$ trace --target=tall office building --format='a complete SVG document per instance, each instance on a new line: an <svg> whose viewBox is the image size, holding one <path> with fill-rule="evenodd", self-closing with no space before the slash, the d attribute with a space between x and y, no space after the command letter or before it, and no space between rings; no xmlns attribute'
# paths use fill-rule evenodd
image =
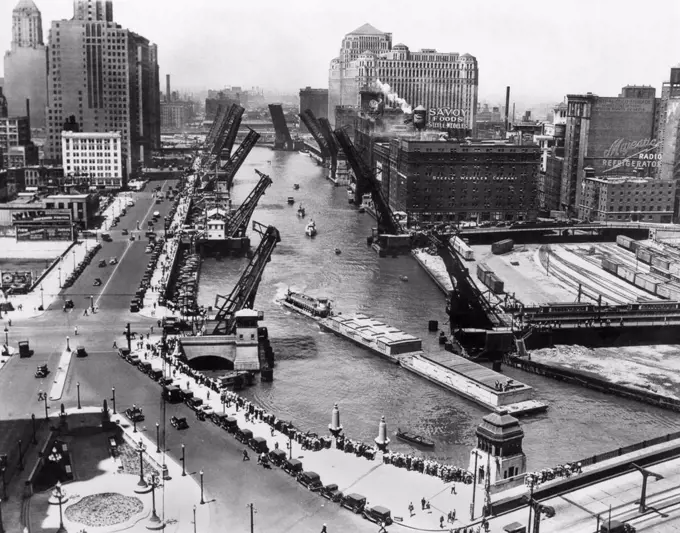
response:
<svg viewBox="0 0 680 533"><path fill-rule="evenodd" d="M361 102L360 91L378 89L388 93L388 98L399 97L412 107L422 105L428 109L430 125L436 127L474 130L478 93L478 68L476 59L469 54L447 53L438 52L434 49L423 49L414 53L404 44L392 45L392 34L379 31L368 23L346 35L343 41L339 56L331 61L329 72L329 120L335 121L335 106L359 106ZM387 92L386 84L391 88Z"/></svg>
<svg viewBox="0 0 680 533"><path fill-rule="evenodd" d="M299 108L301 113L309 109L317 119L322 118L328 118L328 89L321 89L308 87L299 90L300 103ZM304 123L300 123L300 132L309 132L304 124Z"/></svg>
<svg viewBox="0 0 680 533"><path fill-rule="evenodd" d="M656 140L657 108L654 87L630 86L623 88L619 97L600 97L591 93L583 95L567 95L566 130L560 196L561 208L576 216L581 204L586 167L592 167L597 177L629 176L636 173L641 176L648 176L654 173L656 165L654 158L658 144Z"/></svg>
<svg viewBox="0 0 680 533"><path fill-rule="evenodd" d="M160 93L157 57L157 47L141 36L113 22L113 9L111 0L74 0L74 19L53 22L49 34L48 100L47 115L48 128L45 149L46 159L61 160L61 132L68 117L74 115L80 132L101 132L120 131L122 154L126 164L125 172L128 176L132 171L151 162L151 150L160 146Z"/></svg>
<svg viewBox="0 0 680 533"><path fill-rule="evenodd" d="M41 128L45 126L45 111L47 87L46 75L47 67L47 53L43 41L43 35L41 13L32 0L20 0L13 11L12 24L12 36L11 49L5 53L4 60L5 85L4 89L8 102L10 116L24 116L26 109L26 99L30 100L30 116L31 126Z"/></svg>

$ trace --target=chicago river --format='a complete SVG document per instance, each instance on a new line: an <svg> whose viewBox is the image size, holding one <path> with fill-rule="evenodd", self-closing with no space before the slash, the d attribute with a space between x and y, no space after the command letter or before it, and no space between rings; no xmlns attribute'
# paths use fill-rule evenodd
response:
<svg viewBox="0 0 680 533"><path fill-rule="evenodd" d="M265 269L254 306L266 314L262 325L267 326L277 360L273 383L259 383L241 393L280 418L292 420L301 430L325 434L334 402L338 402L346 435L369 443L376 436L379 417L385 414L395 451L411 452L411 447L393 438L397 427L414 431L435 440L434 452L417 452L466 468L475 439L474 430L488 411L332 334L321 332L316 323L275 303L289 287L314 296L329 296L337 310L347 314L359 311L422 338L424 350L440 351L436 333L427 333L428 320L435 320L448 332L445 297L419 265L409 256L381 259L365 243L376 220L349 205L346 190L323 178L325 171L306 155L255 147L237 175L232 193L234 208L241 203L259 180L255 168L271 176L273 182L256 209L252 219L278 228L282 237ZM576 460L677 430L680 424L675 413L504 367L502 373L536 388L536 398L550 404L547 413L520 419L525 432L524 447L530 471ZM213 306L215 294L228 295L248 261L244 258L205 259L201 270L199 304ZM317 223L318 235L312 238L305 236L304 227L311 218ZM300 219L295 214L300 203L306 208L306 218ZM256 248L260 237L251 231L252 246ZM295 205L286 204L289 196L294 196Z"/></svg>

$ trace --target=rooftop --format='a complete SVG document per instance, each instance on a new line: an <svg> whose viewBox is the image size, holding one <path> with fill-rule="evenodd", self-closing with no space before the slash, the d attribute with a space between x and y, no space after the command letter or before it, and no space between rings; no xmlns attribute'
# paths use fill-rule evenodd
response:
<svg viewBox="0 0 680 533"><path fill-rule="evenodd" d="M362 314L356 314L351 316L338 315L329 317L327 319L340 323L344 326L355 331L359 335L367 339L379 339L387 345L409 341L417 341L421 339L405 332Z"/></svg>
<svg viewBox="0 0 680 533"><path fill-rule="evenodd" d="M347 35L383 35L386 33L377 29L370 24L366 23L353 31L348 33Z"/></svg>
<svg viewBox="0 0 680 533"><path fill-rule="evenodd" d="M62 131L62 138L84 139L93 138L100 138L104 139L113 138L121 138L121 131L99 132L80 132Z"/></svg>

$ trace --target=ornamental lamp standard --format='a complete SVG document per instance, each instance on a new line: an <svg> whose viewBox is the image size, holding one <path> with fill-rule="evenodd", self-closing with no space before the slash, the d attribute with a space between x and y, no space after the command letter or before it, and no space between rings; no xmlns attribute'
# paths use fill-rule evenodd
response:
<svg viewBox="0 0 680 533"><path fill-rule="evenodd" d="M9 348L8 335L8 331L9 331L7 326L4 327L5 339L5 344L7 348L7 352L9 356Z"/></svg>
<svg viewBox="0 0 680 533"><path fill-rule="evenodd" d="M61 266L59 266L57 270L58 270L58 276L59 284L59 288L62 288L61 273Z"/></svg>
<svg viewBox="0 0 680 533"><path fill-rule="evenodd" d="M140 461L140 478L137 484L140 487L147 487L148 485L144 479L143 466L143 454L146 448L146 447L140 438L137 449L139 453Z"/></svg>
<svg viewBox="0 0 680 533"><path fill-rule="evenodd" d="M83 408L81 407L80 388L80 384L81 383L77 382L77 408L79 409Z"/></svg>
<svg viewBox="0 0 680 533"><path fill-rule="evenodd" d="M116 404L115 387L113 387L111 388L112 392L112 398L113 410L113 414L117 414L116 408Z"/></svg>
<svg viewBox="0 0 680 533"><path fill-rule="evenodd" d="M76 268L76 252L77 251L73 250L73 265L74 271Z"/></svg>
<svg viewBox="0 0 680 533"><path fill-rule="evenodd" d="M205 504L204 497L204 485L203 481L204 473L201 469L200 473L200 483L201 495L200 504Z"/></svg>
<svg viewBox="0 0 680 533"><path fill-rule="evenodd" d="M58 528L57 533L67 533L63 523L63 516L62 507L64 500L65 495L62 488L61 482L57 482L57 484L54 490L54 495L57 499L59 507L60 521L59 530Z"/></svg>

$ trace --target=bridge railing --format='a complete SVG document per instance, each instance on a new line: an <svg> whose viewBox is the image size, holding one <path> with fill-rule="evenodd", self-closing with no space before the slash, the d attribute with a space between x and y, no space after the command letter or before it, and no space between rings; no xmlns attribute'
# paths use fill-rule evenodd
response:
<svg viewBox="0 0 680 533"><path fill-rule="evenodd" d="M671 433L633 444L589 457L576 462L580 462L582 466L592 465L598 463L633 452L637 451L656 445L678 439L680 438L680 431Z"/></svg>

